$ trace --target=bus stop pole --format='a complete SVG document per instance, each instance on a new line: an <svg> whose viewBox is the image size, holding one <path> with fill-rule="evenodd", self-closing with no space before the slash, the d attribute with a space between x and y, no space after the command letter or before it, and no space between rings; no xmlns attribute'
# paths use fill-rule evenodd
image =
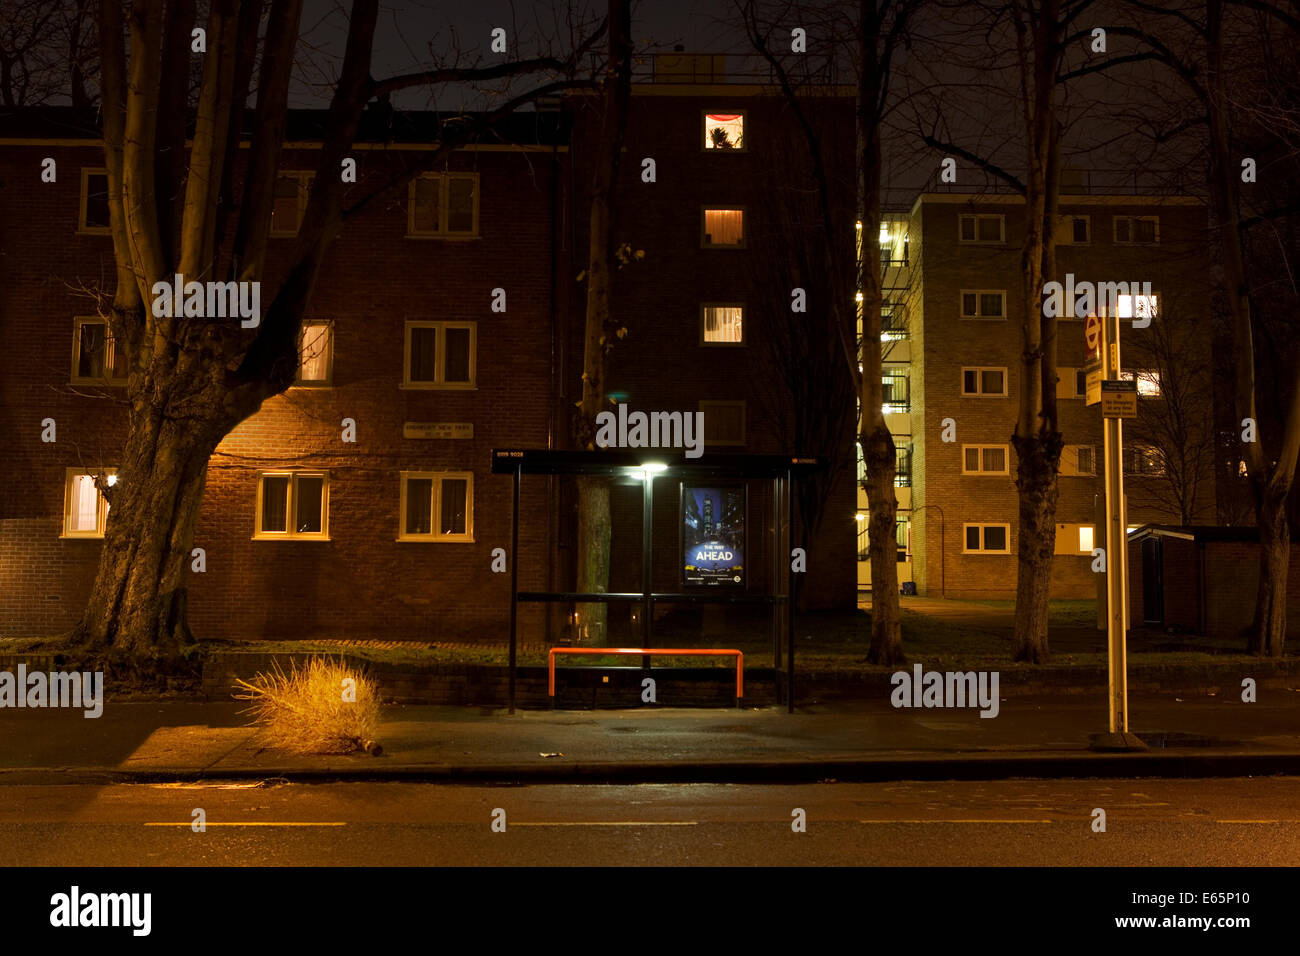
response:
<svg viewBox="0 0 1300 956"><path fill-rule="evenodd" d="M510 558L511 578L510 642L509 651L509 714L514 715L516 706L517 634L518 579L519 550L518 545L520 488L522 465L517 465L513 477L512 531Z"/></svg>
<svg viewBox="0 0 1300 956"><path fill-rule="evenodd" d="M643 478L642 574L642 632L640 637L643 642L642 647L651 648L652 630L651 626L652 606L652 543L653 489L654 473L647 470ZM648 670L650 666L650 657L646 654L642 659L642 670Z"/></svg>
<svg viewBox="0 0 1300 956"><path fill-rule="evenodd" d="M785 484L785 501L787 536L786 547L781 559L786 570L787 632L787 693L788 713L793 713L795 705L795 643L794 630L795 576L790 564L789 553L793 545L793 500L792 469L787 469Z"/></svg>

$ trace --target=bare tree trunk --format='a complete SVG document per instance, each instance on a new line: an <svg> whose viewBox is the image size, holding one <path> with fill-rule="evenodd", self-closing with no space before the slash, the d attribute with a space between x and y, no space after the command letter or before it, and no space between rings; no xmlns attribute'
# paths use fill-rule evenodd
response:
<svg viewBox="0 0 1300 956"><path fill-rule="evenodd" d="M858 182L863 221L858 261L863 300L860 393L861 412L860 431L866 474L864 483L868 499L868 550L872 587L871 639L867 659L873 663L890 665L903 661L896 548L897 496L894 483L897 469L896 447L884 417L881 342L881 264L877 238L881 216L881 149L879 119L883 84L887 81L888 63L882 65L879 44L882 33L881 11L874 0L860 2L859 43L860 75L858 97Z"/></svg>
<svg viewBox="0 0 1300 956"><path fill-rule="evenodd" d="M1257 511L1257 522L1259 534L1259 575L1254 622L1248 637L1247 650L1251 654L1282 657L1287 620L1287 589L1291 543L1286 501L1286 490L1281 491L1271 482L1260 489Z"/></svg>
<svg viewBox="0 0 1300 956"><path fill-rule="evenodd" d="M1013 659L1041 664L1049 658L1048 627L1051 574L1055 548L1055 519L1058 496L1057 474L1063 442L1058 426L1056 392L1056 318L1044 315L1042 303L1043 282L1055 274L1055 220L1057 211L1060 133L1055 100L1062 25L1057 0L1045 0L1035 12L1023 8L1019 0L1014 7L1027 142L1026 229L1022 258L1023 342L1019 415L1012 441L1017 453L1017 483L1019 506L1016 608Z"/></svg>
<svg viewBox="0 0 1300 956"><path fill-rule="evenodd" d="M208 459L224 431L214 416L204 420L177 419L147 407L132 410L132 425L114 486L99 483L111 507L98 569L89 603L76 633L79 642L94 646L112 645L127 652L169 655L192 640L186 620L187 592L185 584L197 520L202 501ZM132 494L114 494L122 488L131 488Z"/></svg>
<svg viewBox="0 0 1300 956"><path fill-rule="evenodd" d="M594 448L595 419L605 405L605 357L615 339L611 300L614 265L614 197L630 98L631 69L630 0L610 0L608 21L609 51L608 74L605 85L603 122L591 192L589 250L583 372L579 438L582 445ZM609 587L611 523L608 479L585 478L578 480L578 546L577 587L580 592L605 593ZM586 643L600 647L606 640L608 606L603 603L587 603L576 608L578 633Z"/></svg>

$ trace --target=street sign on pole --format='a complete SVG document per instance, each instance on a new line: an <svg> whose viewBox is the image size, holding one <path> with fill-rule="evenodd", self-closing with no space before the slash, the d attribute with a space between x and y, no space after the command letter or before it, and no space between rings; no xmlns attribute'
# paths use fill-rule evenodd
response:
<svg viewBox="0 0 1300 956"><path fill-rule="evenodd" d="M1135 380L1107 380L1100 381L1099 386L1101 397L1101 411L1104 418L1137 418L1137 384Z"/></svg>
<svg viewBox="0 0 1300 956"><path fill-rule="evenodd" d="M1104 423L1105 529L1105 559L1109 680L1109 733L1093 735L1092 745L1095 749L1118 750L1143 750L1146 745L1128 730L1127 694L1126 635L1128 618L1127 559L1127 516L1123 485L1122 452L1122 419L1127 411L1130 393L1136 416L1136 383L1120 380L1119 320L1116 316L1104 315L1099 318L1101 373L1098 388Z"/></svg>
<svg viewBox="0 0 1300 956"><path fill-rule="evenodd" d="M1102 317L1091 313L1085 320L1085 360L1084 369L1086 377L1085 405L1090 407L1101 403L1100 383L1103 377L1102 359L1103 343Z"/></svg>

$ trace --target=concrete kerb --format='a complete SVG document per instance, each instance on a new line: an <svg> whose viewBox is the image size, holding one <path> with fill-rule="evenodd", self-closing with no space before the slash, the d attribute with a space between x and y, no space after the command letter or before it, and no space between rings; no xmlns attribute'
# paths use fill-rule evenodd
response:
<svg viewBox="0 0 1300 956"><path fill-rule="evenodd" d="M484 766L412 765L299 768L227 768L216 772L191 769L16 768L0 771L0 785L204 783L223 781L281 781L291 783L379 782L474 785L507 784L763 783L772 784L897 782L911 780L1205 778L1300 774L1300 753L1199 752L1195 753L1095 753L1085 751L1005 754L972 753L836 759L715 761L688 763L672 761L584 762Z"/></svg>

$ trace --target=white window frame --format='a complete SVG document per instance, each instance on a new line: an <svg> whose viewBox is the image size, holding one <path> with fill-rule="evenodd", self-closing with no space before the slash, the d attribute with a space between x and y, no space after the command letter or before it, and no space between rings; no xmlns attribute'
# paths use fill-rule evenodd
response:
<svg viewBox="0 0 1300 956"><path fill-rule="evenodd" d="M1115 215L1113 219L1113 243L1120 245L1153 245L1160 243L1160 227L1158 215ZM1136 231L1133 225L1139 221L1151 221L1154 225L1153 233L1154 237L1151 242L1138 242L1135 237ZM1129 237L1126 241L1119 238L1120 222L1128 222Z"/></svg>
<svg viewBox="0 0 1300 956"><path fill-rule="evenodd" d="M962 553L973 555L1011 555L1011 543L1010 524L998 522L971 522L962 524ZM986 528L999 527L1006 530L1006 550L992 550L984 548ZM967 549L967 530L972 527L978 527L980 531L980 548L975 550Z"/></svg>
<svg viewBox="0 0 1300 956"><path fill-rule="evenodd" d="M72 490L75 477L104 475L112 485L116 480L117 468L88 469L83 467L66 467L65 472L65 481L62 529L60 539L103 539L109 507L102 491L96 488L97 502L96 528L92 531L75 531L71 529Z"/></svg>
<svg viewBox="0 0 1300 956"><path fill-rule="evenodd" d="M407 320L405 324L403 358L403 380L401 388L415 390L473 390L477 388L477 322L420 320ZM410 377L412 330L417 328L432 328L437 330L435 381L413 381ZM470 333L469 350L469 382L445 382L446 346L446 333L447 329L468 329Z"/></svg>
<svg viewBox="0 0 1300 956"><path fill-rule="evenodd" d="M315 172L310 170L278 170L274 179L294 177L298 179L298 207L297 220L293 230L276 230L272 224L269 229L269 236L280 238L297 236L301 228ZM274 209L274 186L273 182L272 207Z"/></svg>
<svg viewBox="0 0 1300 956"><path fill-rule="evenodd" d="M114 366L114 353L113 344L115 340L108 322L98 316L74 316L74 325L72 341L72 366L70 384L116 387L125 387L127 383L127 374L120 377L113 377L111 373ZM85 377L77 375L81 351L81 343L82 329L87 325L100 325L104 326L105 342L105 366L108 373L103 377Z"/></svg>
<svg viewBox="0 0 1300 956"><path fill-rule="evenodd" d="M750 225L747 205L732 205L709 205L701 206L700 225L700 241L702 249L715 249L736 250L748 248L749 229ZM717 243L708 241L707 222L707 215L708 211L723 212L741 212L742 236L740 243Z"/></svg>
<svg viewBox="0 0 1300 956"><path fill-rule="evenodd" d="M749 133L748 110L736 109L738 110L702 110L700 114L700 129L702 136L700 143L700 151L711 154L748 153ZM728 149L722 149L708 145L709 139L709 131L707 117L711 114L719 114L721 113L738 114L741 118L741 146Z"/></svg>
<svg viewBox="0 0 1300 956"><path fill-rule="evenodd" d="M333 386L333 370L335 325L333 319L312 319L303 321L299 337L299 357L293 387L310 388L324 388ZM325 377L321 379L305 380L301 378L302 373L303 351L305 347L306 332L309 327L326 327L326 344Z"/></svg>
<svg viewBox="0 0 1300 956"><path fill-rule="evenodd" d="M1008 318L1007 313L1007 291L1003 289L960 289L959 294L959 316L962 321L1004 321ZM978 311L982 303L981 297L985 295L999 295L1001 299L1001 315L982 315ZM967 315L964 311L964 295L975 294L977 312L973 315Z"/></svg>
<svg viewBox="0 0 1300 956"><path fill-rule="evenodd" d="M704 347L715 347L732 348L743 347L748 344L747 329L748 324L744 304L739 302L705 302L700 305L700 339L699 344ZM741 330L741 336L740 341L712 341L706 339L706 325L707 311L712 308L737 308L741 310L740 324Z"/></svg>
<svg viewBox="0 0 1300 956"><path fill-rule="evenodd" d="M994 444L962 444L961 449L961 474L976 476L982 475L1003 476L1009 476L1010 456L1010 444ZM1003 452L1004 468L999 471L984 468L984 451L997 448ZM966 462L966 456L969 449L979 449L979 468L975 470L968 470Z"/></svg>
<svg viewBox="0 0 1300 956"><path fill-rule="evenodd" d="M101 226L87 226L87 217L89 193L88 184L91 176L99 175L108 176L107 168L91 167L81 167L81 179L80 202L77 233L88 235L111 235L111 225Z"/></svg>
<svg viewBox="0 0 1300 956"><path fill-rule="evenodd" d="M1001 245L1006 243L1006 218L1004 214L973 213L963 213L958 215L958 243L969 245ZM980 232L979 227L981 219L997 219L999 224L999 238L995 240L978 238ZM965 220L972 220L974 228L974 238L965 240L962 236L962 225Z"/></svg>
<svg viewBox="0 0 1300 956"><path fill-rule="evenodd" d="M408 184L408 209L406 238L417 239L470 240L480 238L480 219L481 175L476 172L445 171L433 173L425 173L416 178L422 180L438 179L439 183L439 225L436 231L416 230L416 180ZM450 182L456 179L470 179L473 183L472 229L468 231L450 231L448 225L450 210Z"/></svg>
<svg viewBox="0 0 1300 956"><path fill-rule="evenodd" d="M1073 477L1097 477L1097 449L1095 445L1089 444L1067 444L1063 448L1059 472L1060 476ZM1078 453L1081 448L1086 448L1090 450L1092 470L1086 472L1079 469L1078 462Z"/></svg>
<svg viewBox="0 0 1300 956"><path fill-rule="evenodd" d="M961 378L960 385L962 397L977 398L1004 398L1008 396L1008 367L962 367L960 371ZM980 373L991 371L998 371L1002 373L1003 389L1000 393L993 393L980 390L968 393L965 389L965 372L973 372ZM977 374L977 386L982 388L982 374Z"/></svg>
<svg viewBox="0 0 1300 956"><path fill-rule="evenodd" d="M698 438L706 448L712 446L737 447L746 445L748 423L746 402L742 400L700 400L698 404L698 411L704 413L704 421L707 425L709 409L719 407L739 407L741 412L741 440L729 440L705 439L703 435Z"/></svg>
<svg viewBox="0 0 1300 956"><path fill-rule="evenodd" d="M474 543L474 474L470 471L413 470L400 472L399 534L396 540L400 542L445 543ZM445 534L434 531L424 534L407 534L408 482L413 479L428 479L432 481L431 520L435 527L441 512L442 481L448 479L465 479L467 483L466 490L466 531L462 534Z"/></svg>
<svg viewBox="0 0 1300 956"><path fill-rule="evenodd" d="M285 469L262 471L257 474L254 534L251 540L329 541L329 514L330 482L328 470L295 470ZM296 512L298 479L304 477L321 478L321 532L263 531L263 482L265 478L289 478L286 507L286 521L290 529L296 522Z"/></svg>

